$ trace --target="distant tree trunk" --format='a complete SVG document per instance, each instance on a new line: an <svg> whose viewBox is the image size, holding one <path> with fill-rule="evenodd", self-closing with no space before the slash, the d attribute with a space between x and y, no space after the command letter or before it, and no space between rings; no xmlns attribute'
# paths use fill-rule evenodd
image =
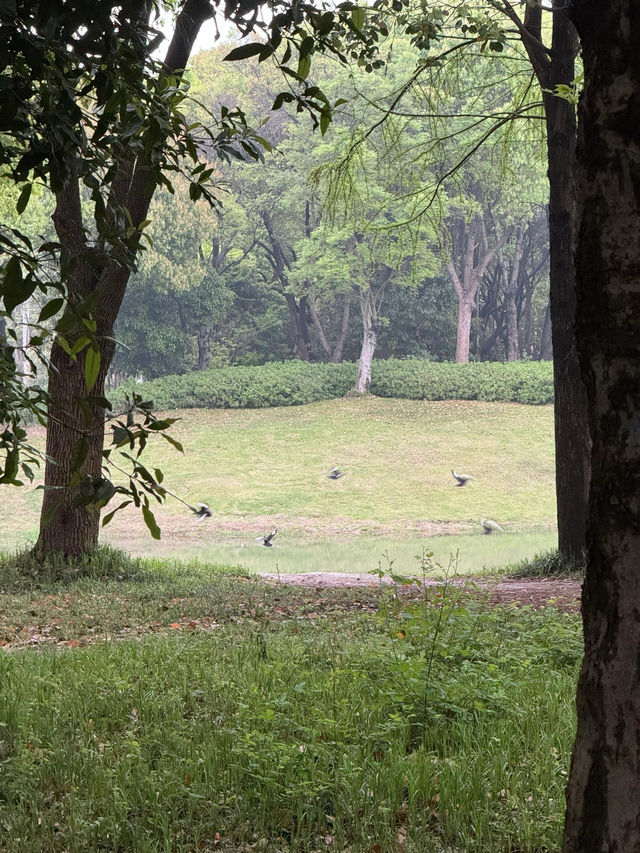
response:
<svg viewBox="0 0 640 853"><path fill-rule="evenodd" d="M322 347L327 356L330 363L341 363L343 355L343 350L347 335L352 295L348 293L343 294L343 307L341 328L337 339L332 347L326 337L318 312L313 291L310 290L308 301L309 312L313 323L316 329Z"/></svg>
<svg viewBox="0 0 640 853"><path fill-rule="evenodd" d="M581 99L578 144L578 223L576 253L577 291L577 338L583 378L586 385L593 447L587 534L587 566L582 605L585 651L577 697L578 724L569 777L564 843L564 853L629 853L640 850L640 762L639 735L640 707L640 503L638 485L640 466L640 287L640 65L638 61L640 18L636 0L614 0L605 4L589 0L575 0L570 7L582 41L586 85Z"/></svg>
<svg viewBox="0 0 640 853"><path fill-rule="evenodd" d="M457 334L456 356L455 357L456 363L465 363L469 361L471 321L475 303L474 298L469 299L464 295L460 295L458 305Z"/></svg>
<svg viewBox="0 0 640 853"><path fill-rule="evenodd" d="M500 249L500 263L504 286L507 340L506 349L506 361L517 361L520 357L518 318L516 299L522 253L522 246L523 236L521 228L517 228L514 254L509 271L506 266Z"/></svg>
<svg viewBox="0 0 640 853"><path fill-rule="evenodd" d="M291 324L296 355L300 359L306 361L310 361L310 343L306 312L307 306L306 297L302 297L298 302L292 293L286 293L285 296L291 320Z"/></svg>
<svg viewBox="0 0 640 853"><path fill-rule="evenodd" d="M369 392L371 377L371 366L377 342L377 334L378 322L376 301L375 296L371 287L359 288L359 299L363 328L363 337L355 389L356 393L365 394Z"/></svg>
<svg viewBox="0 0 640 853"><path fill-rule="evenodd" d="M505 231L493 248L489 248L484 221L482 215L476 214L469 223L460 218L451 223L452 250L450 259L445 264L458 300L458 312L456 358L457 364L469 361L471 320L477 292L487 265L509 237L510 231ZM456 268L455 257L459 258L460 274Z"/></svg>
<svg viewBox="0 0 640 853"><path fill-rule="evenodd" d="M541 332L538 356L538 360L552 360L553 356L551 333L550 304L547 302Z"/></svg>
<svg viewBox="0 0 640 853"><path fill-rule="evenodd" d="M200 371L208 370L210 365L211 349L211 335L209 327L205 328L201 328L197 335L198 354L197 369Z"/></svg>

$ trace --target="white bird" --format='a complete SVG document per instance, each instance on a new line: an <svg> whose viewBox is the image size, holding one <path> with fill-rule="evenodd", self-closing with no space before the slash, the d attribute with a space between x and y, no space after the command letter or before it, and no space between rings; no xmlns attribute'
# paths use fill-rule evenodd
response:
<svg viewBox="0 0 640 853"><path fill-rule="evenodd" d="M274 537L275 537L277 533L277 529L273 529L268 535L264 536L256 537L256 541L261 542L264 546L268 547L272 547L272 541Z"/></svg>
<svg viewBox="0 0 640 853"><path fill-rule="evenodd" d="M335 480L339 479L344 474L336 467L335 467L331 469L331 470L327 475L328 478Z"/></svg>
<svg viewBox="0 0 640 853"><path fill-rule="evenodd" d="M197 508L192 506L189 508L198 516L197 521L199 522L203 520L212 516L212 512L206 503L199 503Z"/></svg>
<svg viewBox="0 0 640 853"><path fill-rule="evenodd" d="M480 523L482 527L485 534L490 534L495 531L503 532L503 528L499 524L492 520L484 519L480 519Z"/></svg>
<svg viewBox="0 0 640 853"><path fill-rule="evenodd" d="M457 481L455 485L461 487L465 485L467 481L475 479L472 475L464 474L460 474L456 473L452 468L451 472L455 480Z"/></svg>

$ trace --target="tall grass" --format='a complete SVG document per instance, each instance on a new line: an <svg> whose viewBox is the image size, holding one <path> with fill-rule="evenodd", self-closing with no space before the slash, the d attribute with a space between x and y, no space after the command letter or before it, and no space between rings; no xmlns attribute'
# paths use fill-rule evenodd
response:
<svg viewBox="0 0 640 853"><path fill-rule="evenodd" d="M16 651L0 655L0 758L2 770L0 848L7 853L107 850L163 851L224 850L302 851L443 850L534 853L559 849L565 779L574 726L573 697L580 647L577 618L550 611L488 609L472 601L464 605L443 586L409 602L393 591L379 601L378 613L326 610L306 592L306 607L290 607L290 592L251 581L213 576L199 602L199 621L189 625L193 602L178 600L168 634L52 651ZM91 598L109 590L116 611L133 592L134 582L83 578L64 593L80 599L88 616ZM149 587L138 617L162 614L167 599L151 598ZM60 583L37 590L37 595L63 604ZM178 576L164 591L181 592Z"/></svg>

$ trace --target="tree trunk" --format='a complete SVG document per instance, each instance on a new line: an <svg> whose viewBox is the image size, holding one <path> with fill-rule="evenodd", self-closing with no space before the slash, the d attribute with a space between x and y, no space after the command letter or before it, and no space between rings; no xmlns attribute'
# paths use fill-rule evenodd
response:
<svg viewBox="0 0 640 853"><path fill-rule="evenodd" d="M592 440L592 478L588 504L587 569L583 593L585 655L578 687L578 726L569 779L564 844L564 853L629 853L640 850L640 750L638 746L640 713L640 503L637 480L640 469L640 287L640 72L637 49L640 40L640 20L636 1L618 0L605 4L587 0L575 0L571 10L582 40L586 85L581 101L578 146L578 218L576 266L578 288L577 337L583 378L586 384Z"/></svg>
<svg viewBox="0 0 640 853"><path fill-rule="evenodd" d="M199 331L197 336L198 354L197 369L200 371L208 370L210 365L211 350L211 336L209 328L204 328Z"/></svg>
<svg viewBox="0 0 640 853"><path fill-rule="evenodd" d="M455 357L456 363L465 363L469 361L471 319L474 306L474 300L463 297L459 299L458 304L457 337L456 355Z"/></svg>
<svg viewBox="0 0 640 853"><path fill-rule="evenodd" d="M146 218L157 180L145 155L134 160L134 154L128 149L116 164L117 170L111 185L105 217L107 230L115 228L124 207L135 230L128 243L108 250L104 236L89 246L83 220L79 186L80 163L71 163L66 181L56 195L56 207L52 218L70 270L66 282L69 299L85 299L91 295L95 297L93 315L97 325L95 335L100 347L100 369L98 378L89 392L86 388L84 370L86 348L74 362L55 341L52 347L48 389L50 398L46 445L45 490L41 512L39 537L35 547L36 553L57 552L67 556L76 556L95 548L98 542L99 514L76 505L77 488L71 468L77 467L75 474L101 477L105 409L96 399L104 396L105 379L114 354L113 330L132 269L131 259L138 250L140 235L138 227ZM162 73L175 73L185 68L195 39L204 20L212 15L207 0L187 0L179 14ZM81 438L86 439L86 456L83 465L74 466L72 458ZM136 8L141 21L147 19L151 4L146 0ZM85 332L77 328L65 336L70 345ZM125 252L129 261L120 263L113 257L119 251ZM160 143L154 136L154 147ZM138 45L143 54L145 47Z"/></svg>
<svg viewBox="0 0 640 853"><path fill-rule="evenodd" d="M520 355L518 321L518 315L516 301L517 286L519 278L523 244L523 236L521 228L517 228L514 256L508 272L500 250L500 262L504 285L504 291L507 339L506 344L506 360L511 362L519 360Z"/></svg>
<svg viewBox="0 0 640 853"><path fill-rule="evenodd" d="M559 553L570 559L579 558L584 550L586 509L590 472L590 444L585 391L581 376L576 347L575 328L576 295L573 234L575 214L575 146L576 130L574 106L566 100L544 93L548 153L550 194L549 211L550 251L550 302L554 371L554 402L556 465L556 487ZM563 1L553 17L552 58L546 85L550 90L560 83L570 84L574 77L574 58L577 48L575 30L567 16L566 5Z"/></svg>
<svg viewBox="0 0 640 853"><path fill-rule="evenodd" d="M550 306L548 302L545 312L541 333L539 347L538 360L552 360L553 355L551 335Z"/></svg>
<svg viewBox="0 0 640 853"><path fill-rule="evenodd" d="M310 356L309 349L310 343L307 323L306 320L306 301L304 296L297 302L294 295L286 292L285 296L291 320L291 326L293 334L293 340L296 356L303 361L310 361Z"/></svg>
<svg viewBox="0 0 640 853"><path fill-rule="evenodd" d="M355 389L356 393L365 394L369 392L371 377L371 366L377 342L377 329L378 325L377 310L374 293L371 288L360 288L359 299L363 328L363 337Z"/></svg>
<svg viewBox="0 0 640 853"><path fill-rule="evenodd" d="M578 363L575 330L575 272L573 254L575 207L575 110L571 103L550 93L559 84L570 85L575 77L574 61L577 51L577 36L568 15L566 0L552 0L553 22L551 51L544 47L541 28L542 4L527 4L523 27L510 3L504 3L505 13L518 25L524 45L542 91L547 135L549 187L550 304L554 370L556 473L556 488L559 552L567 558L578 558L584 550L586 504L590 473L590 442L587 423L586 397Z"/></svg>

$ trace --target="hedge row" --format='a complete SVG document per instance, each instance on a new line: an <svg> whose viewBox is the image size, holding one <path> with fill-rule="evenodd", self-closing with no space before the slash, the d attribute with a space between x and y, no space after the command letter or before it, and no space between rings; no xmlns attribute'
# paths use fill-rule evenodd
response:
<svg viewBox="0 0 640 853"><path fill-rule="evenodd" d="M305 404L343 396L354 387L357 370L355 363L329 364L292 361L252 367L232 367L159 378L145 383L125 382L110 396L116 408L122 404L125 394L134 391L153 401L157 410L189 408L262 408ZM432 400L457 399L545 404L553 401L552 366L550 362L483 363L456 364L431 362L417 359L374 361L372 372L371 393L383 397Z"/></svg>

